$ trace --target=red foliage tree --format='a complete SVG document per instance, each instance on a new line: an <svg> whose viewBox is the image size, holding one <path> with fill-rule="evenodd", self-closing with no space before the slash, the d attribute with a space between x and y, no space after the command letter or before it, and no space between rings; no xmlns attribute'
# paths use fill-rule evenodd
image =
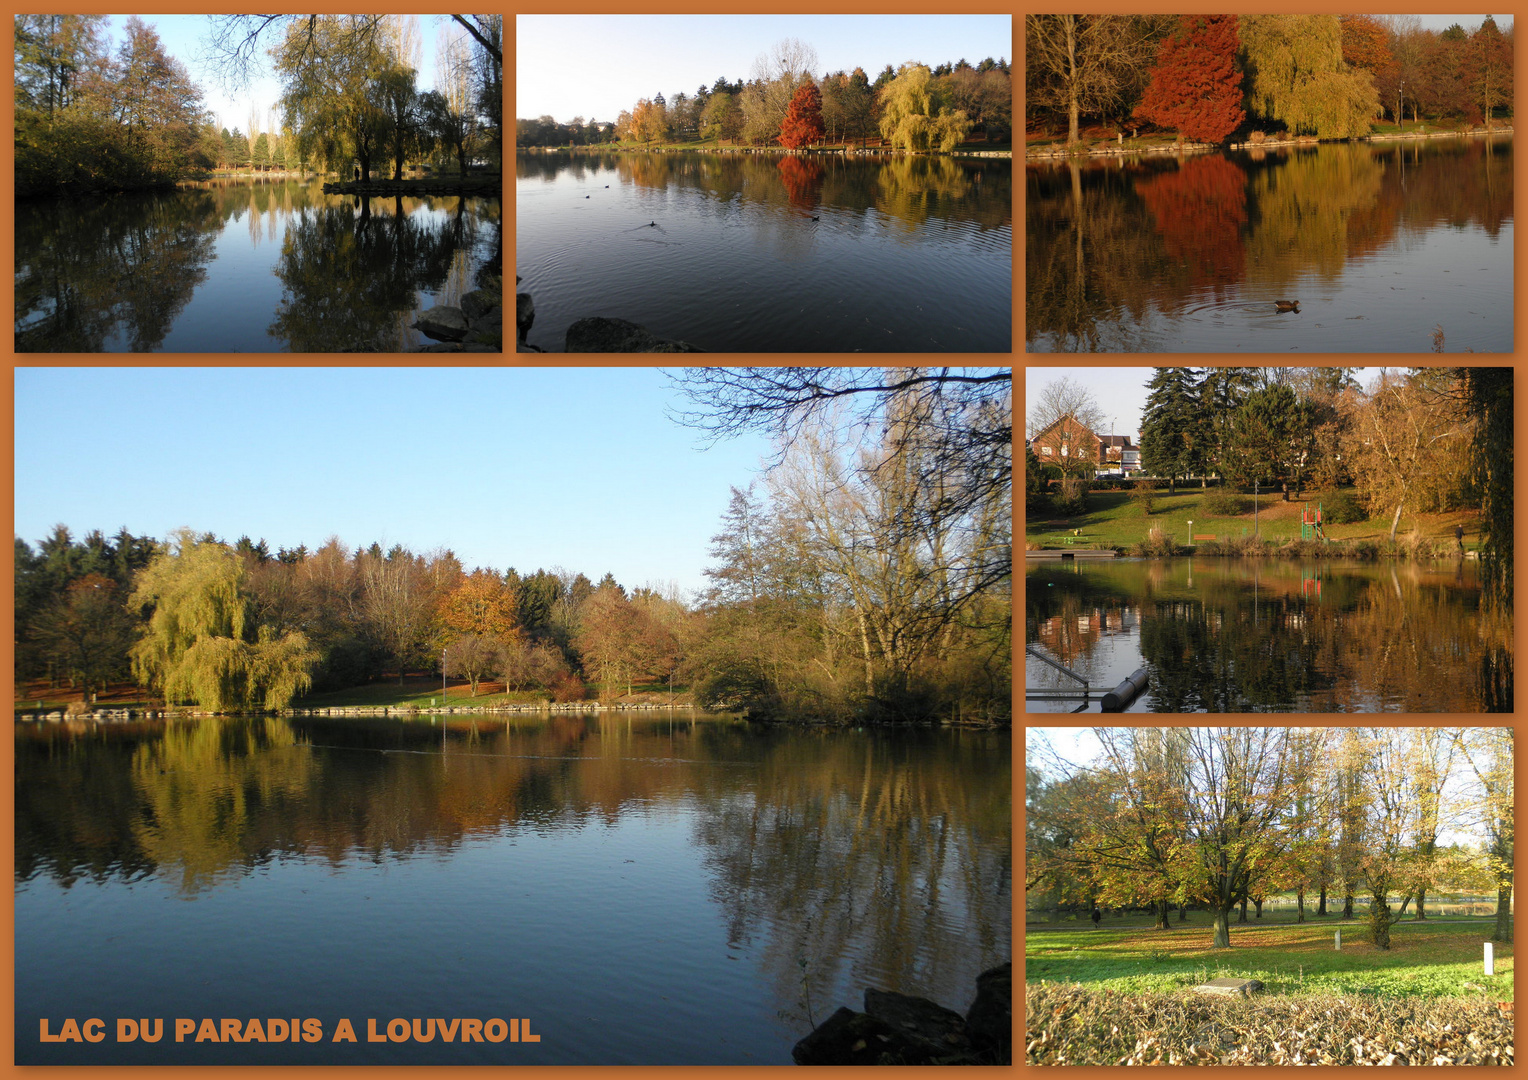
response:
<svg viewBox="0 0 1528 1080"><path fill-rule="evenodd" d="M1236 15L1184 15L1178 31L1161 44L1150 81L1135 112L1136 118L1179 131L1184 138L1218 143L1238 127L1246 116L1242 107L1241 75L1235 59L1239 44Z"/></svg>
<svg viewBox="0 0 1528 1080"><path fill-rule="evenodd" d="M779 139L782 145L790 149L796 149L823 138L825 129L821 114L822 102L820 90L813 82L809 81L796 90L789 104L781 128Z"/></svg>

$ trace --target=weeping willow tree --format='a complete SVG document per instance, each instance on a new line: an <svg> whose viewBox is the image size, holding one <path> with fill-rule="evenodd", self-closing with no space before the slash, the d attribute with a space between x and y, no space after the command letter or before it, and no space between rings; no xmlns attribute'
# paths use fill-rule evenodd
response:
<svg viewBox="0 0 1528 1080"><path fill-rule="evenodd" d="M1377 89L1369 72L1353 68L1343 60L1340 22L1337 15L1282 15L1242 15L1239 20L1243 65L1250 86L1249 103L1252 111L1267 119L1284 123L1292 134L1311 134L1321 138L1350 138L1369 134L1372 120L1381 112Z"/></svg>
<svg viewBox="0 0 1528 1080"><path fill-rule="evenodd" d="M217 712L257 709L280 710L308 687L319 656L301 633L291 632L277 637L270 627L254 625L250 619L245 564L229 546L182 531L170 551L156 557L140 574L128 605L134 610L153 608L142 637L130 650L135 677L162 692L167 704L188 703Z"/></svg>
<svg viewBox="0 0 1528 1080"><path fill-rule="evenodd" d="M965 137L971 125L965 111L948 109L943 93L926 66L919 64L903 64L895 79L884 88L882 95L883 110L880 125L882 133L894 146L917 150L937 149L948 153Z"/></svg>

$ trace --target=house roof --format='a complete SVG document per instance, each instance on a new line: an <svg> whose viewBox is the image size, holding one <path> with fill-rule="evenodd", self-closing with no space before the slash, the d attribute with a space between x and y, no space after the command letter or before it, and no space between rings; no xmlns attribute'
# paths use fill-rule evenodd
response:
<svg viewBox="0 0 1528 1080"><path fill-rule="evenodd" d="M1079 427L1090 435L1094 435L1090 429L1075 417L1073 413L1068 413L1055 421L1032 437L1031 442L1038 442L1056 428L1068 420L1072 420Z"/></svg>
<svg viewBox="0 0 1528 1080"><path fill-rule="evenodd" d="M1128 435L1116 435L1098 436L1100 443L1107 447L1119 447L1123 449L1135 449L1134 445L1130 440L1130 436Z"/></svg>

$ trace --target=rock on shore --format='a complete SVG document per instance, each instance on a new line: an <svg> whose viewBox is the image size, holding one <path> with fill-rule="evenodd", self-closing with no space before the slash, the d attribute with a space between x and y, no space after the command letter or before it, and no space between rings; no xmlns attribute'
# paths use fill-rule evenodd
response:
<svg viewBox="0 0 1528 1080"><path fill-rule="evenodd" d="M502 292L491 289L478 289L463 296L460 306L438 305L420 314L413 327L443 344L424 346L418 352L502 352Z"/></svg>
<svg viewBox="0 0 1528 1080"><path fill-rule="evenodd" d="M1011 1064L1012 1048L1012 962L983 972L976 980L977 995L965 1017L924 998L870 988L865 991L865 1012L841 1008L793 1047L792 1056L798 1065L959 1065Z"/></svg>
<svg viewBox="0 0 1528 1080"><path fill-rule="evenodd" d="M643 327L625 320L599 317L577 320L566 331L565 352L629 353L633 352L665 353L703 352L700 348L683 341L671 341L657 338Z"/></svg>

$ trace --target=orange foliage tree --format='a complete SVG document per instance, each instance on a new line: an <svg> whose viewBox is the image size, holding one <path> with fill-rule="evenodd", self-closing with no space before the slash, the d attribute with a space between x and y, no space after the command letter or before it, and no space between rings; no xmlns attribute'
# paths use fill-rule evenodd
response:
<svg viewBox="0 0 1528 1080"><path fill-rule="evenodd" d="M1140 119L1179 131L1184 138L1218 143L1238 127L1246 116L1242 104L1241 74L1235 62L1239 43L1236 15L1184 15L1177 32L1162 42L1149 83L1134 114Z"/></svg>
<svg viewBox="0 0 1528 1080"><path fill-rule="evenodd" d="M503 649L517 641L519 633L514 592L495 573L477 569L445 597L440 612L448 671L468 678L475 697L481 677L501 664Z"/></svg>
<svg viewBox="0 0 1528 1080"><path fill-rule="evenodd" d="M822 115L822 99L820 90L813 82L808 81L796 90L788 106L779 137L781 144L790 149L798 149L808 144L822 139L825 131Z"/></svg>

